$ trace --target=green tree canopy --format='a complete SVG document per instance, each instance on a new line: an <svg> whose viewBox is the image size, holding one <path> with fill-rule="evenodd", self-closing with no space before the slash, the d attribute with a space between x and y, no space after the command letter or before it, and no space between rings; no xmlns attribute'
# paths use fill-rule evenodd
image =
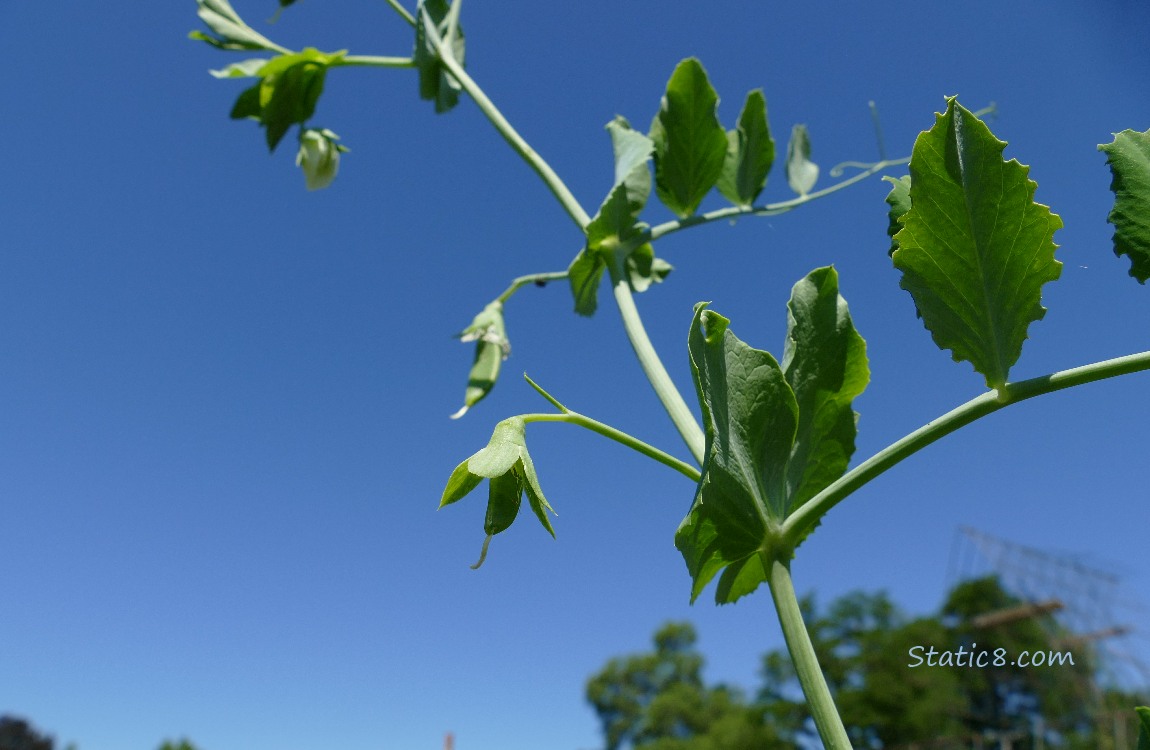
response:
<svg viewBox="0 0 1150 750"><path fill-rule="evenodd" d="M1015 750L1028 750L1038 727L1047 748L1109 748L1114 714L1133 717L1132 707L1146 698L1098 689L1093 679L1096 664L1087 646L1069 638L1049 614L1026 613L994 576L958 583L935 616L912 618L899 611L886 594L853 593L837 599L821 612L809 596L803 603L812 641L855 748L892 750L916 744L922 749L941 739L1013 734ZM736 688L724 685L707 686L702 678L703 658L695 646L697 634L688 623L668 623L654 635L655 651L613 659L587 682L587 697L600 718L608 750L730 750L814 747L817 739L790 660L784 650L763 655L760 688L751 700ZM1073 663L1027 667L1013 662L1023 653L1071 652ZM1102 732L1095 733L1096 718L1109 715ZM982 666L970 666L972 655L985 653ZM934 647L936 654L930 667L927 649ZM998 612L998 618L979 617ZM960 665L954 658L965 653Z"/></svg>

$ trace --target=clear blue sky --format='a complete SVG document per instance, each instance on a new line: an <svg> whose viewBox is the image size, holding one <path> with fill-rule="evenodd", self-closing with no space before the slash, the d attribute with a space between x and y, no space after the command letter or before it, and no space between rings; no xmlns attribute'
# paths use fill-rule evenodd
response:
<svg viewBox="0 0 1150 750"><path fill-rule="evenodd" d="M198 23L192 1L156 3L6 3L0 39L10 60L1 87L7 148L0 208L0 709L18 714L85 750L149 750L183 734L205 750L435 750L450 729L460 750L582 749L599 746L598 724L581 696L585 679L611 656L644 648L662 621L688 617L698 626L710 678L755 688L759 656L782 640L764 592L729 607L688 603L689 579L671 536L693 498L687 479L567 425L532 425L527 437L546 492L559 513L553 542L528 514L494 542L483 570L469 570L482 542L483 495L435 512L450 469L484 444L497 420L545 406L517 375L525 370L570 406L687 456L633 360L609 298L593 320L574 317L566 285L523 290L507 307L513 355L491 398L455 423L472 351L451 338L517 274L564 269L580 245L578 233L532 172L516 160L470 101L443 117L417 98L413 71L335 70L313 122L336 130L352 150L331 190L307 194L289 139L270 157L256 125L226 118L241 83L210 79L206 71L241 58L184 39ZM793 122L807 123L823 174L839 160L876 158L867 100L879 103L889 151L903 155L952 93L972 109L998 102L994 129L1039 184L1037 198L1061 215L1062 279L1047 288L1047 307L1012 375L1029 377L1150 347L1150 295L1111 253L1109 173L1095 146L1123 128L1150 128L1150 14L1142 2L720 3L586 0L580 3L465 3L469 71L591 211L609 188L613 165L604 124L618 113L646 128L675 62L698 55L723 99L719 115L730 128L746 90L763 86L780 149ZM1030 546L1074 553L1119 573L1135 598L1150 599L1146 473L1150 376L1140 375L1014 406L919 454L833 510L794 562L797 586L825 600L854 589L886 589L907 611L927 613L940 604L955 527L963 523ZM981 378L934 347L887 257L885 185L876 178L789 215L707 226L666 238L658 249L678 270L639 301L652 337L680 386L691 389L684 348L693 302L710 299L750 344L780 351L790 285L813 268L833 261L870 355L873 383L862 398L858 460L981 391ZM403 56L411 49L410 31L380 0L301 0L272 27L273 0L235 0L237 10L285 46ZM773 174L765 199L789 198L784 178ZM1130 646L1150 662L1145 622Z"/></svg>

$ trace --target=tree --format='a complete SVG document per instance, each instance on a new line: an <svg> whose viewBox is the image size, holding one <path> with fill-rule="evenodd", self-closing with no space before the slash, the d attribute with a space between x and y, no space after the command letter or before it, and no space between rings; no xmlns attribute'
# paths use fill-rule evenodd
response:
<svg viewBox="0 0 1150 750"><path fill-rule="evenodd" d="M927 743L944 738L1015 735L1014 750L1030 749L1034 729L1041 727L1047 746L1072 749L1110 747L1109 728L1095 729L1096 717L1109 705L1129 710L1138 697L1094 689L1092 655L1079 646L1069 650L1074 662L1029 667L1019 658L1024 652L1045 663L1067 636L1048 613L986 625L975 618L1019 606L994 576L960 583L951 591L937 616L913 618L903 615L885 594L852 593L833 601L822 614L809 596L802 602L815 650L854 747L875 750ZM798 689L794 666L784 650L763 655L762 685L751 703L735 687L705 685L701 676L703 658L695 649L695 631L686 623L669 623L655 634L655 652L613 659L588 682L587 696L601 719L608 750L626 746L640 750L740 750L744 748L799 748L816 742L811 714Z"/></svg>
<svg viewBox="0 0 1150 750"><path fill-rule="evenodd" d="M797 746L783 738L794 733L782 729L774 717L760 705L750 705L738 689L722 685L706 688L701 675L704 659L695 649L696 632L689 623L669 623L655 633L653 652L612 659L602 670L588 681L586 693L602 724L608 750L617 750L624 746L646 750L791 750Z"/></svg>
<svg viewBox="0 0 1150 750"><path fill-rule="evenodd" d="M54 741L52 737L42 735L35 731L27 721L10 716L1 716L0 721L0 750L54 750Z"/></svg>

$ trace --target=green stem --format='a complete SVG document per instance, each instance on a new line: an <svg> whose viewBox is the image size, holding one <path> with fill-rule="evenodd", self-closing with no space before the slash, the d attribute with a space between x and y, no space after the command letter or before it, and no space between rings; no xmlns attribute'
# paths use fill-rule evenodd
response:
<svg viewBox="0 0 1150 750"><path fill-rule="evenodd" d="M416 27L416 20L406 9L395 0L385 0L399 15L413 27Z"/></svg>
<svg viewBox="0 0 1150 750"><path fill-rule="evenodd" d="M643 370L672 421L698 464L702 466L705 442L704 435L692 412L671 379L647 335L634 301L632 291L621 261L616 257L610 268L610 274L613 292L629 340Z"/></svg>
<svg viewBox="0 0 1150 750"><path fill-rule="evenodd" d="M646 239L651 241L686 228L712 222L746 215L765 216L781 214L814 200L831 194L863 180L882 170L890 167L909 163L910 157L881 161L873 164L859 174L821 190L781 202L749 207L728 207L664 223L651 228Z"/></svg>
<svg viewBox="0 0 1150 750"><path fill-rule="evenodd" d="M415 66L412 57L401 57L366 55L346 55L331 63L330 67L349 66L359 66L393 68L410 68Z"/></svg>
<svg viewBox="0 0 1150 750"><path fill-rule="evenodd" d="M565 279L569 276L567 271L562 271L558 272L550 272L531 274L518 277L513 280L508 288L500 295L496 299L501 302L505 303L522 287L528 284L538 284Z"/></svg>
<svg viewBox="0 0 1150 750"><path fill-rule="evenodd" d="M844 726L834 703L803 620L801 610L794 588L788 563L777 559L771 562L768 581L788 650L791 656L801 686L825 750L850 750L851 745Z"/></svg>
<svg viewBox="0 0 1150 750"><path fill-rule="evenodd" d="M1011 404L1063 389L1117 376L1150 370L1150 352L1143 352L1004 385L1002 389L985 393L965 403L897 441L860 464L823 490L785 520L782 530L783 543L793 548L822 516L847 496L904 459L954 431Z"/></svg>
<svg viewBox="0 0 1150 750"><path fill-rule="evenodd" d="M548 414L544 413L521 415L524 423L539 422L561 422L575 424L620 443L677 471L695 482L699 481L701 474L697 468L670 455L626 433L578 413L568 410L560 414Z"/></svg>
<svg viewBox="0 0 1150 750"><path fill-rule="evenodd" d="M550 166L522 137L511 125L481 89L454 58L435 27L434 23L424 9L423 20L427 36L434 46L441 62L461 86L472 98L483 113L512 148L540 177L582 231L590 221L590 217L561 179Z"/></svg>

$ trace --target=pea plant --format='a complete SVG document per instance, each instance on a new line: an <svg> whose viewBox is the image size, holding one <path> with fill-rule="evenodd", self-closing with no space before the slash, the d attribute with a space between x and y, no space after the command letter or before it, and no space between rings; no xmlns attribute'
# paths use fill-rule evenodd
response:
<svg viewBox="0 0 1150 750"><path fill-rule="evenodd" d="M640 366L691 455L690 462L567 407L528 377L527 381L554 409L509 417L496 424L490 442L451 471L439 505L458 503L487 479L488 493L480 566L492 539L515 521L524 498L546 531L554 535L548 503L527 447L527 425L541 421L576 424L635 450L695 482L694 502L674 536L690 576L693 602L716 577L715 601L729 604L767 584L819 735L827 749L851 747L803 622L790 570L797 549L830 509L899 462L956 430L1021 401L1099 380L1150 369L1149 351L1017 381L1009 378L1033 323L1043 318L1042 289L1061 274L1053 236L1063 222L1036 198L1026 165L1002 158L1006 144L954 97L915 142L910 157L853 165L861 171L819 191L806 128L794 125L781 161L793 198L777 203L757 202L777 158L763 91L748 92L734 128L726 130L717 118L717 96L700 61L687 57L674 68L647 133L618 116L607 125L614 152L614 183L592 215L582 206L549 164L525 141L465 69L465 38L460 20L461 0L420 0L412 12L395 0L387 1L415 37L410 55L387 57L283 48L249 26L225 0L197 0L199 16L210 31L190 35L220 49L261 53L213 72L215 76L253 81L238 97L230 116L259 123L273 152L292 128L299 130L297 159L310 190L329 186L346 149L333 131L309 127L328 72L347 65L415 69L420 96L445 114L467 94L516 154L532 168L579 229L585 241L565 271L522 275L478 313L460 337L476 347L460 417L490 393L510 352L503 307L523 285L566 280L578 314L592 315L605 277ZM702 423L675 386L647 335L633 296L666 279L672 268L654 252L658 239L701 225L740 216L778 216L901 164L910 174L888 178L889 256L935 344L982 375L988 390L852 466L858 416L851 406L870 381L865 340L855 328L834 267L816 268L795 283L787 307L787 332L779 358L736 337L731 321L705 303L695 305L686 342ZM1130 274L1143 283L1150 275L1150 132L1122 131L1100 148L1112 172L1114 251L1131 262ZM640 218L653 193L678 218L652 227ZM731 205L700 214L699 205L714 188Z"/></svg>

